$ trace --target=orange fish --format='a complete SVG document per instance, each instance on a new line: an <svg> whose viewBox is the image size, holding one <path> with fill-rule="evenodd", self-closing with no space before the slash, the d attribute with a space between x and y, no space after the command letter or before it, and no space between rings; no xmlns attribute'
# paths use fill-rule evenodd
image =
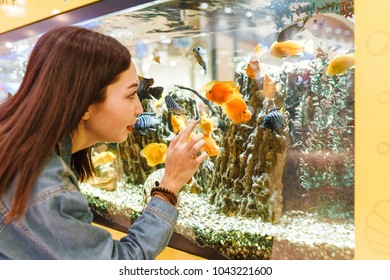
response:
<svg viewBox="0 0 390 280"><path fill-rule="evenodd" d="M201 114L200 123L200 127L202 130L204 134L209 135L217 128L218 123L218 119L215 117L210 118L207 113L203 111Z"/></svg>
<svg viewBox="0 0 390 280"><path fill-rule="evenodd" d="M276 94L276 86L274 81L266 74L264 75L263 84L263 88L264 94L269 100L273 100Z"/></svg>
<svg viewBox="0 0 390 280"><path fill-rule="evenodd" d="M304 50L305 48L303 44L290 40L286 40L288 41L279 42L275 41L271 46L269 52L272 55L278 58L283 58L291 56L303 56L304 54Z"/></svg>
<svg viewBox="0 0 390 280"><path fill-rule="evenodd" d="M236 85L236 82L232 81L211 81L204 86L203 89L206 90L206 95L205 95L207 99L219 105L221 105L229 100L233 98L234 95L239 94L239 86Z"/></svg>
<svg viewBox="0 0 390 280"><path fill-rule="evenodd" d="M224 104L222 106L223 111L225 112L227 116L231 119L233 123L241 123L249 121L251 118L251 112L248 110L245 102L241 95L236 95L235 97Z"/></svg>
<svg viewBox="0 0 390 280"><path fill-rule="evenodd" d="M147 145L144 149L140 151L140 155L145 158L146 158L147 162L148 165L152 167L165 162L166 161L167 145L163 143L152 143Z"/></svg>
<svg viewBox="0 0 390 280"><path fill-rule="evenodd" d="M260 76L260 72L261 70L259 61L256 55L257 54L253 54L250 59L246 69L246 73L248 77L252 79L256 79Z"/></svg>
<svg viewBox="0 0 390 280"><path fill-rule="evenodd" d="M206 151L208 154L208 156L218 156L220 153L220 149L213 138L209 135L204 135L204 139L205 143L203 147L201 149L202 152Z"/></svg>
<svg viewBox="0 0 390 280"><path fill-rule="evenodd" d="M260 43L259 44L258 43L254 49L254 52L251 57L247 66L246 71L247 76L251 78L251 79L255 79L259 78L261 70L259 57L267 51L267 48L265 47Z"/></svg>
<svg viewBox="0 0 390 280"><path fill-rule="evenodd" d="M182 131L187 127L188 123L184 115L172 115L171 118L171 123L173 130L173 131L176 135L179 131ZM190 139L193 137L194 133L192 131L188 139Z"/></svg>

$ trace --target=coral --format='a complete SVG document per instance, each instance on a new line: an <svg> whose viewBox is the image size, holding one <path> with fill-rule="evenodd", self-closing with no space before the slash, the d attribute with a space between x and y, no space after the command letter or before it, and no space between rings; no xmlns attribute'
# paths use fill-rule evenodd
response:
<svg viewBox="0 0 390 280"><path fill-rule="evenodd" d="M229 216L260 217L265 221L277 223L281 217L282 209L282 177L289 138L287 126L280 127L274 133L269 129L261 127L265 116L272 107L270 101L256 94L259 89L257 84L248 79L240 64L236 73L236 79L240 85L240 91L252 108L252 118L249 122L242 124L236 124L228 123L227 128L224 132L220 145L223 149L223 153L218 157L215 166L215 175L212 182L210 193L210 201ZM283 104L283 97L278 96L273 103ZM289 118L287 113L285 119Z"/></svg>

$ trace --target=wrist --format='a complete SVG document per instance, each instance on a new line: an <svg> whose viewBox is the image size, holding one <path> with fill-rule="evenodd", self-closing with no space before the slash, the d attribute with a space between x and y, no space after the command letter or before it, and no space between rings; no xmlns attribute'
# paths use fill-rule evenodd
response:
<svg viewBox="0 0 390 280"><path fill-rule="evenodd" d="M181 187L182 186L178 186L177 183L170 179L169 179L164 176L159 183L159 186L162 187L163 187L171 191L177 196L180 191Z"/></svg>
<svg viewBox="0 0 390 280"><path fill-rule="evenodd" d="M172 205L175 206L177 205L178 198L176 194L172 191L168 189L161 186L160 185L158 181L155 182L155 187L152 188L150 194L152 197L155 196L159 197L168 202Z"/></svg>

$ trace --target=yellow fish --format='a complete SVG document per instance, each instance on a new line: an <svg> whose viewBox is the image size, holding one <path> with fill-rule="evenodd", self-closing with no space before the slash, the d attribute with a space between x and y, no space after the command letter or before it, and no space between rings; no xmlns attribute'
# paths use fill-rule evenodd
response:
<svg viewBox="0 0 390 280"><path fill-rule="evenodd" d="M249 111L245 102L241 95L236 95L236 96L227 102L222 105L222 109L226 114L232 121L234 123L241 123L249 121L251 118L251 112Z"/></svg>
<svg viewBox="0 0 390 280"><path fill-rule="evenodd" d="M186 119L184 115L172 115L171 118L171 123L173 130L174 134L175 134L179 131L183 131L187 126L188 124Z"/></svg>
<svg viewBox="0 0 390 280"><path fill-rule="evenodd" d="M160 54L157 48L156 47L153 51L153 59L156 63L160 64Z"/></svg>
<svg viewBox="0 0 390 280"><path fill-rule="evenodd" d="M184 115L172 115L171 118L171 123L173 130L173 131L176 135L179 131L182 131L187 127L188 123ZM192 138L194 134L192 131L188 139L188 140Z"/></svg>
<svg viewBox="0 0 390 280"><path fill-rule="evenodd" d="M145 158L146 158L147 162L148 165L152 167L165 162L166 161L167 145L163 143L152 143L147 145L144 149L140 151L140 155Z"/></svg>
<svg viewBox="0 0 390 280"><path fill-rule="evenodd" d="M216 130L218 123L218 119L215 117L210 118L207 113L203 111L201 114L200 123L200 127L202 130L204 134L209 135L215 130Z"/></svg>
<svg viewBox="0 0 390 280"><path fill-rule="evenodd" d="M209 135L204 135L204 139L205 143L203 147L201 149L202 152L206 151L208 154L208 156L218 156L220 153L220 149L213 138Z"/></svg>
<svg viewBox="0 0 390 280"><path fill-rule="evenodd" d="M348 69L354 68L355 64L354 53L350 54L344 54L336 56L329 64L327 70L327 75L331 76L332 75L342 74L346 73Z"/></svg>
<svg viewBox="0 0 390 280"><path fill-rule="evenodd" d="M226 102L233 98L233 96L239 94L239 86L237 86L235 81L217 81L213 80L201 88L206 91L205 95L208 100L213 102L219 105L221 105Z"/></svg>
<svg viewBox="0 0 390 280"><path fill-rule="evenodd" d="M304 49L305 49L304 45L295 41L291 40L286 40L288 41L279 42L275 41L271 46L269 51L269 55L270 54L278 58L283 58L293 56L303 56L304 54Z"/></svg>
<svg viewBox="0 0 390 280"><path fill-rule="evenodd" d="M276 86L274 81L266 74L264 75L263 84L263 88L264 94L269 100L273 100L275 98L276 92Z"/></svg>
<svg viewBox="0 0 390 280"><path fill-rule="evenodd" d="M112 152L108 151L105 151L91 157L93 158L91 158L93 165L96 167L106 163L109 163L114 161L116 157Z"/></svg>

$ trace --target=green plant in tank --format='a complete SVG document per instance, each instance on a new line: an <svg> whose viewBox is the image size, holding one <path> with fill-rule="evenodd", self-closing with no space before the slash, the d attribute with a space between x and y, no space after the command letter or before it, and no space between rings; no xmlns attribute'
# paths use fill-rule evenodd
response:
<svg viewBox="0 0 390 280"><path fill-rule="evenodd" d="M353 70L343 75L326 76L326 68L329 63L328 57L325 53L320 51L320 57L312 62L310 69L310 81L309 86L300 92L299 100L296 104L293 122L297 141L294 145L300 148L301 154L299 162L299 185L308 192L306 197L310 197L311 209L325 217L336 218L353 218L354 159L354 119L353 106L354 100L353 93Z"/></svg>
<svg viewBox="0 0 390 280"><path fill-rule="evenodd" d="M214 230L210 228L202 228L196 227L192 229L196 235L196 241L202 246L208 246L214 248L229 259L270 259L272 254L273 237L269 235L261 235L230 229L226 231L222 230Z"/></svg>
<svg viewBox="0 0 390 280"><path fill-rule="evenodd" d="M103 200L99 197L97 197L87 193L84 193L88 201L90 208L97 211L101 213L108 213L110 209L111 208L113 207L112 203L109 202L105 200Z"/></svg>

